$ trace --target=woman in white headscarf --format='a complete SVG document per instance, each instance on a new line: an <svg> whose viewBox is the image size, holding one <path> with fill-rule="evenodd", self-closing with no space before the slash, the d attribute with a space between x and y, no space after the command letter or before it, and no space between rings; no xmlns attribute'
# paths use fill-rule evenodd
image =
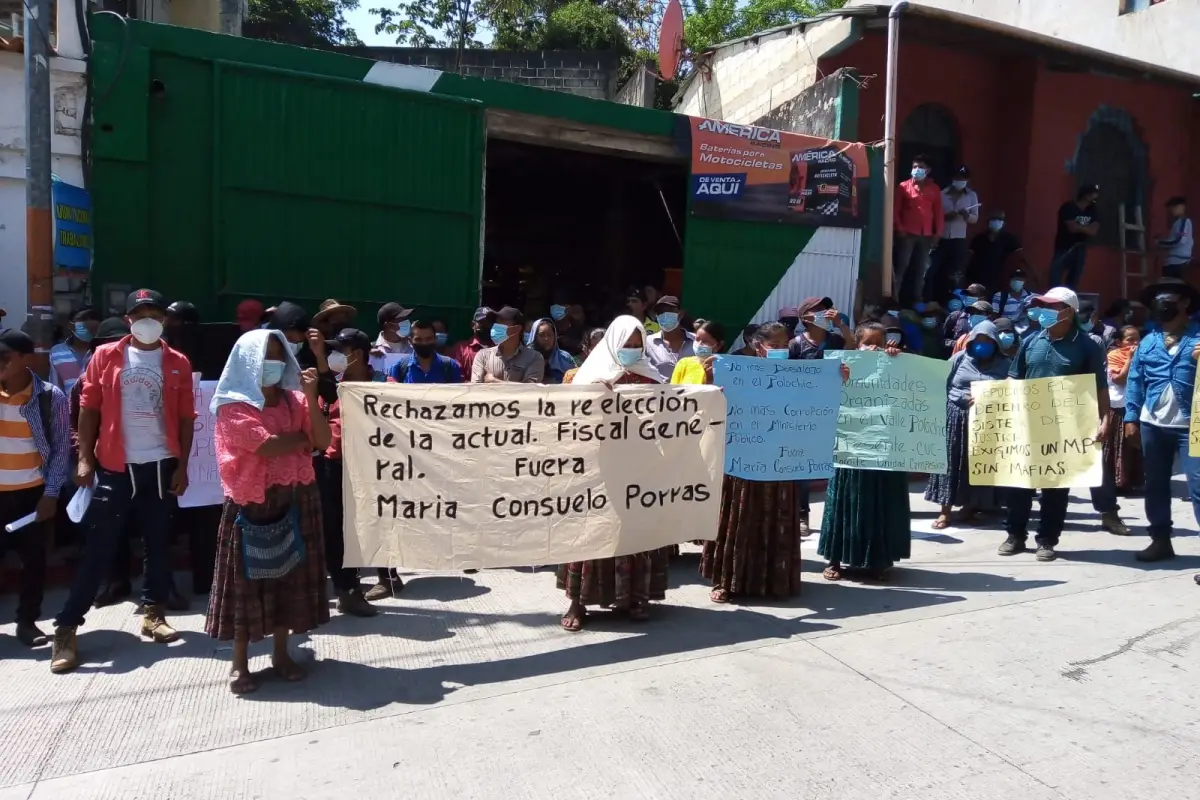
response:
<svg viewBox="0 0 1200 800"><path fill-rule="evenodd" d="M667 586L669 548L635 554L560 565L557 571L557 587L565 592L572 603L560 622L565 631L576 632L582 629L589 605L618 608L626 611L632 620L640 621L649 618L648 605L650 601L664 599ZM581 367L565 376L564 383L583 384L601 383L610 386L625 384L655 384L663 382L660 373L646 361L644 348L646 333L643 324L631 316L625 315L615 319L605 332L603 340L594 347Z"/></svg>
<svg viewBox="0 0 1200 800"><path fill-rule="evenodd" d="M318 378L315 369L301 371L281 331L253 330L240 336L220 376L211 406L216 418L214 442L225 500L218 532L215 570L204 631L216 639L233 641L230 689L238 695L259 689L259 677L249 672L248 645L273 635L273 674L287 681L302 681L306 673L287 652L288 635L312 630L329 619L321 509L311 454L314 449L324 450L331 442L330 426L318 406Z"/></svg>

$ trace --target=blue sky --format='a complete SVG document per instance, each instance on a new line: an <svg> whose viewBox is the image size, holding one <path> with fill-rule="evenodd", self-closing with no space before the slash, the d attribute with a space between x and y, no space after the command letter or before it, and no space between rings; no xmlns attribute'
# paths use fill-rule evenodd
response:
<svg viewBox="0 0 1200 800"><path fill-rule="evenodd" d="M394 38L386 34L376 34L374 30L379 18L370 12L371 8L390 6L385 0L360 0L360 7L346 14L346 18L350 25L365 44L373 46L391 46L395 44ZM490 31L484 29L479 38L485 42L489 41L491 37Z"/></svg>

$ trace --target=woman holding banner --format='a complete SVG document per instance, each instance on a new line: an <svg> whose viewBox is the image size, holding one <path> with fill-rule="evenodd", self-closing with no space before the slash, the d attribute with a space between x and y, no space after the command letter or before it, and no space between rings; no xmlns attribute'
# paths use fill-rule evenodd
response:
<svg viewBox="0 0 1200 800"><path fill-rule="evenodd" d="M664 599L668 581L669 549L659 549L636 554L560 565L557 571L557 588L564 591L572 603L560 621L564 630L575 633L582 629L587 613L586 606L602 606L625 610L633 621L643 621L649 618L648 601ZM581 366L564 377L564 383L585 384L600 383L610 387L621 384L656 384L662 382L661 375L645 358L646 333L642 323L632 316L624 315L616 318L605 332L603 340L595 347Z"/></svg>
<svg viewBox="0 0 1200 800"><path fill-rule="evenodd" d="M705 542L700 568L701 575L713 583L710 598L714 603L728 603L732 598L748 596L786 598L800 593L800 491L807 491L807 484L795 481L752 481L726 475L723 482L720 516L716 541ZM757 355L764 358L787 358L790 332L782 322L769 322L758 328L752 339Z"/></svg>
<svg viewBox="0 0 1200 800"><path fill-rule="evenodd" d="M218 382L211 406L215 415L214 442L225 500L218 532L216 565L204 632L221 641L233 640L229 689L239 695L259 689L259 678L248 670L248 644L273 636L272 674L292 683L303 679L307 672L290 657L287 647L289 634L306 632L329 620L321 508L311 453L331 446L330 426L318 406L318 377L315 369L301 371L281 331L253 330L239 337Z"/></svg>
<svg viewBox="0 0 1200 800"><path fill-rule="evenodd" d="M977 323L967 335L965 348L951 357L947 381L947 424L946 431L948 468L945 474L931 476L924 498L941 506L941 512L932 525L933 530L942 530L954 524L973 524L981 510L1000 507L997 488L988 486L972 486L969 479L968 452L969 429L968 422L971 399L971 384L976 381L1003 380L1007 378L1010 361L999 349L999 333L994 323L985 320ZM954 505L962 506L962 510L956 519L952 519L951 512Z"/></svg>
<svg viewBox="0 0 1200 800"><path fill-rule="evenodd" d="M836 467L828 488L817 552L829 560L822 576L834 582L843 578L843 569L862 571L870 578L879 580L895 561L908 558L911 550L910 513L907 472ZM877 322L864 322L855 332L859 350L882 351L893 358L902 352L903 342L888 341L892 332Z"/></svg>

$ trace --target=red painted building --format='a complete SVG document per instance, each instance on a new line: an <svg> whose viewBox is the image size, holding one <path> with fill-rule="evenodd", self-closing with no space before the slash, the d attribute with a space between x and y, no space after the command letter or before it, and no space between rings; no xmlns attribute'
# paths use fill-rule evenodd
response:
<svg viewBox="0 0 1200 800"><path fill-rule="evenodd" d="M1045 281L1051 258L1058 207L1086 182L1101 185L1100 233L1089 252L1081 290L1100 293L1106 303L1122 295L1117 206L1123 202L1131 222L1135 206L1141 206L1148 232L1150 274L1159 274L1152 238L1166 230L1165 200L1179 194L1193 198L1193 211L1200 209L1200 79L1039 36L961 18L954 20L915 13L901 19L897 99L897 173L903 180L913 155L924 152L933 162L934 178L944 186L958 164L968 165L983 207L980 221L968 235L984 229L989 211L1004 209L1008 227L1023 239L1028 259ZM880 143L884 137L887 33L886 8L856 7L733 44L730 58L721 59L721 46L708 55L707 74L680 92L685 103L694 97L711 108L714 95L730 110L746 107L749 123L764 116L740 95L734 71L754 68L751 48L773 63L780 80L807 51L817 80L846 67L858 75L857 139ZM796 58L774 56L772 37L797 38ZM835 37L821 31L836 23L849 33ZM786 97L780 82L769 82L773 99ZM1137 296L1142 279L1130 278L1130 294ZM1141 267L1131 256L1131 272Z"/></svg>

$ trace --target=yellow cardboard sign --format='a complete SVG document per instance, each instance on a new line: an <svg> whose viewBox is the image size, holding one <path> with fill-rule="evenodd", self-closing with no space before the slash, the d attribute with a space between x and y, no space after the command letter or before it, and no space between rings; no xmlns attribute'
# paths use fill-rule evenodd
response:
<svg viewBox="0 0 1200 800"><path fill-rule="evenodd" d="M1189 429L1189 455L1195 457L1200 456L1200 409L1200 392L1193 392L1191 404L1191 417Z"/></svg>
<svg viewBox="0 0 1200 800"><path fill-rule="evenodd" d="M1079 488L1101 486L1103 477L1102 444L1097 437L1099 426L1096 379L1091 374L1050 378L975 382L971 386L974 403L970 410L967 443L970 485L1024 488Z"/></svg>

